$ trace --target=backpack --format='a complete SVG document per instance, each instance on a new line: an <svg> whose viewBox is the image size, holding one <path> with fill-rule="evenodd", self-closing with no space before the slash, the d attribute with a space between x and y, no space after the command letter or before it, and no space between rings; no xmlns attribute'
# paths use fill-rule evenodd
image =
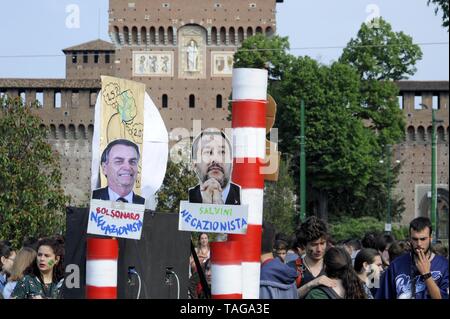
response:
<svg viewBox="0 0 450 319"><path fill-rule="evenodd" d="M295 261L295 266L297 273L296 284L297 288L300 288L301 283L303 275L304 265L303 267L303 262L301 257L298 257Z"/></svg>

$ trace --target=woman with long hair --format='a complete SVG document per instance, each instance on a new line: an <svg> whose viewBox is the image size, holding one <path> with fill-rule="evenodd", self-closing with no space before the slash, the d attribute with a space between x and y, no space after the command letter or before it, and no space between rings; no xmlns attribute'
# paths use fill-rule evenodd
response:
<svg viewBox="0 0 450 319"><path fill-rule="evenodd" d="M197 247L195 249L198 258L201 266L207 259L211 258L210 257L210 252L209 237L207 233L200 233L198 237ZM196 271L196 267L193 256L191 255L190 261L191 269L191 273L195 273Z"/></svg>
<svg viewBox="0 0 450 319"><path fill-rule="evenodd" d="M9 279L8 277L8 282L5 287L3 291L3 295L4 299L9 299L18 281L24 277L24 273L33 263L36 259L37 254L35 250L29 247L23 247L17 254L13 265L11 269Z"/></svg>
<svg viewBox="0 0 450 319"><path fill-rule="evenodd" d="M369 288L373 286L371 283L379 282L380 275L383 269L383 264L382 257L379 251L371 248L365 248L360 250L356 256L354 264L354 268L360 279L365 292L369 299L374 299L373 294Z"/></svg>
<svg viewBox="0 0 450 319"><path fill-rule="evenodd" d="M63 266L64 249L58 241L52 238L45 238L39 241L36 261L25 271L25 276L17 284L11 295L11 298L24 299L55 299L60 297L60 289L62 286L64 273Z"/></svg>
<svg viewBox="0 0 450 319"><path fill-rule="evenodd" d="M331 247L326 252L323 259L326 275L330 278L336 280L336 286L332 287L329 287L321 285L314 288L306 295L306 299L367 299L367 296L364 291L359 278L352 266L352 261L350 256L344 248L340 247Z"/></svg>

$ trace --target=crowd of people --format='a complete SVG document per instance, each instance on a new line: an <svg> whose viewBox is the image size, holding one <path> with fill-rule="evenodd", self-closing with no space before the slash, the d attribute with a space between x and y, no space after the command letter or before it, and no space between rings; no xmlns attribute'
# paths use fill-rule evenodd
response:
<svg viewBox="0 0 450 319"><path fill-rule="evenodd" d="M292 239L283 234L276 234L272 225L264 223L263 228L261 259L260 298L275 299L281 298L322 299L437 299L448 298L448 249L441 243L432 244L432 226L429 218L421 217L412 220L409 226L409 240L396 240L392 235L370 232L360 239L352 238L336 243L330 236L326 223L315 217L309 217L298 227Z"/></svg>
<svg viewBox="0 0 450 319"><path fill-rule="evenodd" d="M21 248L16 251L8 241L0 241L0 264L1 268L0 277L0 298L5 299L53 299L62 298L61 294L64 277L64 270L63 266L64 254L64 238L58 235L56 236L37 239L29 238L24 241Z"/></svg>
<svg viewBox="0 0 450 319"><path fill-rule="evenodd" d="M260 299L439 299L448 298L448 248L439 242L432 244L432 224L428 218L420 217L413 220L409 226L409 239L396 240L393 235L385 233L368 232L361 238L351 238L336 243L330 236L327 223L313 216L305 220L297 229L292 237L277 232L271 223L263 223L261 250ZM198 271L192 255L190 261L190 298L207 298L199 274L204 272L209 289L211 284L210 253L207 233L199 234L195 250L202 269Z"/></svg>
<svg viewBox="0 0 450 319"><path fill-rule="evenodd" d="M448 298L449 291L448 272L448 247L439 242L432 244L432 224L428 218L419 217L411 221L409 228L409 238L405 240L397 240L390 234L369 232L361 238L351 238L337 243L330 237L327 224L313 215L305 220L297 229L293 238L281 233L276 233L274 226L268 223L263 224L261 251L260 299L441 299ZM15 250L8 241L0 241L0 299L47 299L62 298L62 287L64 279L64 237L59 236L25 240L19 250ZM197 240L197 244L190 258L189 298L198 299L206 299L211 297L211 270L209 238L208 233L199 233Z"/></svg>

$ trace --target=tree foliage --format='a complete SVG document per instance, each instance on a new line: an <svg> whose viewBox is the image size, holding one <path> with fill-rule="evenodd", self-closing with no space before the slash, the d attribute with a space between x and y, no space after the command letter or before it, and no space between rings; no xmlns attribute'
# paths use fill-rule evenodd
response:
<svg viewBox="0 0 450 319"><path fill-rule="evenodd" d="M432 3L437 6L435 9L435 14L437 15L439 11L439 7L442 11L442 21L443 21L442 25L443 27L447 27L447 31L449 31L449 0L428 0L427 4L430 5L430 3Z"/></svg>
<svg viewBox="0 0 450 319"><path fill-rule="evenodd" d="M398 80L405 79L410 75L415 74L416 70L415 64L422 58L422 53L419 46L414 44L412 38L402 32L394 32L390 24L382 18L378 18L370 24L363 23L355 39L351 39L344 50L339 62L352 65L358 72L362 80L376 80L380 81L389 80Z"/></svg>
<svg viewBox="0 0 450 319"><path fill-rule="evenodd" d="M156 210L159 212L174 212L178 213L179 209L179 201L188 199L188 189L198 184L198 180L193 170L186 164L182 163L184 162L176 163L169 160L166 173L161 189L157 193L157 200L158 202Z"/></svg>
<svg viewBox="0 0 450 319"><path fill-rule="evenodd" d="M297 217L296 219L295 196L294 188L295 190L294 180L291 173L290 166L290 159L281 160L279 166L279 177L277 182L266 182L265 184L263 212L264 220L273 224L278 231L287 234L293 234L295 230Z"/></svg>
<svg viewBox="0 0 450 319"><path fill-rule="evenodd" d="M243 43L243 48L262 46L263 50L250 54L246 51L237 51L238 67L259 67L263 65L269 69L269 92L275 99L278 105L275 126L278 130L280 151L292 155L295 185L299 185L300 117L300 102L304 99L306 107L306 150L308 211L323 217L320 212L329 213L332 217L349 216L356 217L368 215L384 219L388 193L386 189L387 173L380 163L386 143L397 143L404 133L404 120L397 101L398 90L392 79L382 80L380 74L389 75L389 71L377 70L370 72L364 71L355 64L343 59L328 66L322 65L308 57L294 57L287 52L288 45L283 38L275 37L270 38L249 38ZM400 200L392 204L394 217L403 209ZM386 22L380 21L383 28L390 31L390 27ZM355 56L365 56L363 52L356 52L358 47L354 46ZM409 66L404 70L412 72L414 66ZM369 80L364 77L366 73L374 78ZM395 185L395 176L391 176L392 185ZM372 65L376 66L384 63L375 61ZM407 61L415 61L419 54ZM256 62L252 56L257 56Z"/></svg>
<svg viewBox="0 0 450 319"><path fill-rule="evenodd" d="M40 127L40 119L33 114L32 110L36 105L24 106L20 98L13 99L2 97L0 101L1 112L0 123L0 238L8 239L19 248L24 238L29 236L38 237L53 235L63 231L65 224L65 206L69 199L64 193L61 187L61 174L59 160L59 155L46 141L46 131Z"/></svg>
<svg viewBox="0 0 450 319"><path fill-rule="evenodd" d="M384 222L380 221L375 218L371 216L364 216L358 219L345 217L340 220L330 224L330 233L333 239L337 241L341 241L349 239L362 239L366 233L371 232L378 233L380 234L384 232ZM406 238L408 228L396 226L392 228L392 233L397 240L402 240Z"/></svg>

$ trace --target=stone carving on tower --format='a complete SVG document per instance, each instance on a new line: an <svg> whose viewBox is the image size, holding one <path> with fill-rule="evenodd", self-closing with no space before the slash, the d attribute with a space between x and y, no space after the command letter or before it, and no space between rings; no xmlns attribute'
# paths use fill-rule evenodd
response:
<svg viewBox="0 0 450 319"><path fill-rule="evenodd" d="M202 27L193 25L183 26L179 31L179 59L178 57L179 65L179 78L205 78L206 74L205 67L206 45L205 47L206 32Z"/></svg>

